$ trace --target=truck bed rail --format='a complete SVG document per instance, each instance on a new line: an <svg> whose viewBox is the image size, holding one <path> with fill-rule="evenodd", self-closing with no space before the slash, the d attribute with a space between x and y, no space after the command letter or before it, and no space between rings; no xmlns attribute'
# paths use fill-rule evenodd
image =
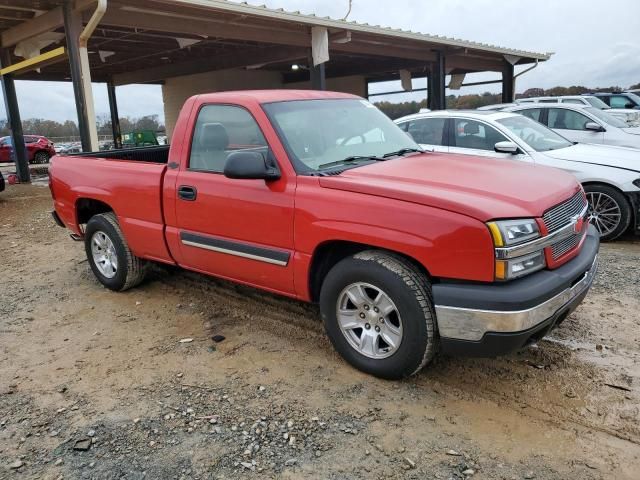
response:
<svg viewBox="0 0 640 480"><path fill-rule="evenodd" d="M118 149L94 152L69 154L68 156L72 156L100 158L115 160L136 161L165 164L168 163L169 145L160 145L162 146L143 147L124 149Z"/></svg>

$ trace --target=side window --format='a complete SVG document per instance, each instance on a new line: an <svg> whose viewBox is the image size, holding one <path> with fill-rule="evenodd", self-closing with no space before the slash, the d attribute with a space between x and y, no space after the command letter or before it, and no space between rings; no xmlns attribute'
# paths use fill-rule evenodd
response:
<svg viewBox="0 0 640 480"><path fill-rule="evenodd" d="M536 108L534 109L530 109L522 110L516 113L519 113L538 122L541 122L542 116L542 109Z"/></svg>
<svg viewBox="0 0 640 480"><path fill-rule="evenodd" d="M624 96L618 95L614 95L610 97L610 104L611 108L620 108L624 109L628 103L632 103L629 99Z"/></svg>
<svg viewBox="0 0 640 480"><path fill-rule="evenodd" d="M485 150L494 151L497 142L507 141L507 138L491 126L485 124L474 120L462 119L454 119L453 146L464 148Z"/></svg>
<svg viewBox="0 0 640 480"><path fill-rule="evenodd" d="M428 119L419 119L408 122L408 132L418 144L422 144L435 145L440 146L444 145L443 140L443 136L446 120L445 118L430 118Z"/></svg>
<svg viewBox="0 0 640 480"><path fill-rule="evenodd" d="M253 117L248 111L241 107L225 105L206 105L200 111L196 123L192 141L189 165L189 169L209 171L219 173L223 172L228 155L234 151L246 149L267 149L267 143L258 125Z"/></svg>
<svg viewBox="0 0 640 480"><path fill-rule="evenodd" d="M588 117L578 112L571 110L559 109L553 108L549 110L548 119L548 124L549 128L556 129L579 130L585 130L585 124L591 121Z"/></svg>

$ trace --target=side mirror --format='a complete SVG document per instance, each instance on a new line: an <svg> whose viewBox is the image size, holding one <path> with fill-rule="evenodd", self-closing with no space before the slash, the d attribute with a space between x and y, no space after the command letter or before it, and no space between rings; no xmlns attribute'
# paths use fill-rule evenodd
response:
<svg viewBox="0 0 640 480"><path fill-rule="evenodd" d="M495 144L494 149L496 152L503 153L516 154L519 152L519 148L514 142L506 141L502 141Z"/></svg>
<svg viewBox="0 0 640 480"><path fill-rule="evenodd" d="M264 153L253 150L240 150L230 154L227 158L224 170L224 174L227 178L234 179L261 179L267 181L271 181L280 179L281 175L275 163Z"/></svg>
<svg viewBox="0 0 640 480"><path fill-rule="evenodd" d="M606 131L604 127L603 127L599 124L595 122L586 122L584 126L585 130L587 130L597 132L602 132Z"/></svg>
<svg viewBox="0 0 640 480"><path fill-rule="evenodd" d="M625 108L628 109L633 109L635 108L635 104L630 102L629 102L625 104Z"/></svg>

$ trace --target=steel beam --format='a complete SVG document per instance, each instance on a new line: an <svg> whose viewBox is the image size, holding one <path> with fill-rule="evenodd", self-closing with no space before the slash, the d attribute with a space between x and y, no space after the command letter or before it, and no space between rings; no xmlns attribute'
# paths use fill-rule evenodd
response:
<svg viewBox="0 0 640 480"><path fill-rule="evenodd" d="M19 181L25 183L30 182L30 176L27 152L25 144L24 137L16 93L13 75L7 74L2 76L2 86L8 123L11 130L11 134L15 156L16 168ZM2 65L6 66L10 66L10 52L6 49L2 49L0 53L0 60Z"/></svg>
<svg viewBox="0 0 640 480"><path fill-rule="evenodd" d="M505 61L505 65L502 72L502 103L512 103L515 98L515 89L514 66L510 63Z"/></svg>
<svg viewBox="0 0 640 480"><path fill-rule="evenodd" d="M27 156L27 148L24 143L24 133L22 130L22 121L20 118L20 110L18 107L18 97L16 94L16 87L13 81L13 74L2 75L2 92L4 96L4 104L7 110L7 121L11 130L11 137L13 141L13 147L15 155L16 169L20 182L25 183L31 181L29 173L29 159ZM0 53L0 60L4 66L8 67L11 63L11 56L8 49L3 48Z"/></svg>
<svg viewBox="0 0 640 480"><path fill-rule="evenodd" d="M445 62L445 58L443 52L437 52L436 61L431 66L431 70L428 77L428 107L432 110L442 110L446 109L446 86L445 81L446 77Z"/></svg>
<svg viewBox="0 0 640 480"><path fill-rule="evenodd" d="M73 9L73 1L69 0L65 0L63 7L65 32L66 36L67 49L74 92L78 119L78 124L83 152L93 151L91 130L92 126L95 130L95 118L91 121L87 104L88 100L87 96L92 94L91 89L87 93L83 80L83 70L81 64L80 54L79 37L83 27L81 14Z"/></svg>
<svg viewBox="0 0 640 480"><path fill-rule="evenodd" d="M310 68L311 86L313 90L326 90L326 82L325 65L324 63L316 66L312 66L312 62L310 62Z"/></svg>
<svg viewBox="0 0 640 480"><path fill-rule="evenodd" d="M113 134L114 148L118 149L122 148L122 140L119 116L118 112L116 92L116 88L112 81L107 83L107 90L110 109L112 130Z"/></svg>

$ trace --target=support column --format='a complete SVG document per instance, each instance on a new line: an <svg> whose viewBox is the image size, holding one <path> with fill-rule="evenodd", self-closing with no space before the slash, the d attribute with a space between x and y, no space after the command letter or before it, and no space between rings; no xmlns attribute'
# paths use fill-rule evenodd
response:
<svg viewBox="0 0 640 480"><path fill-rule="evenodd" d="M118 149L122 148L122 140L120 124L117 103L116 90L115 85L110 80L107 84L107 88L109 104L110 107L111 121L113 136L114 148Z"/></svg>
<svg viewBox="0 0 640 480"><path fill-rule="evenodd" d="M30 182L30 176L27 152L25 144L24 137L13 76L9 74L2 76L2 87L8 123L10 127L13 147L14 151L17 175L20 182L25 183ZM8 66L11 64L9 51L6 49L2 49L0 58L2 66Z"/></svg>
<svg viewBox="0 0 640 480"><path fill-rule="evenodd" d="M310 68L311 86L313 90L326 90L326 85L325 64L323 63L317 66L313 66L310 62Z"/></svg>
<svg viewBox="0 0 640 480"><path fill-rule="evenodd" d="M81 48L79 38L83 28L81 13L73 9L75 3L71 0L65 0L63 7L66 40L78 119L78 123L83 151L98 151L97 127L96 122L87 49Z"/></svg>
<svg viewBox="0 0 640 480"><path fill-rule="evenodd" d="M510 63L505 61L505 66L502 73L502 103L512 103L515 99L515 89L514 66Z"/></svg>
<svg viewBox="0 0 640 480"><path fill-rule="evenodd" d="M432 110L442 110L446 109L446 86L445 82L446 78L445 63L445 58L442 52L436 52L437 56L436 61L432 64L429 76L428 77L428 86L429 92L428 96L429 108Z"/></svg>

